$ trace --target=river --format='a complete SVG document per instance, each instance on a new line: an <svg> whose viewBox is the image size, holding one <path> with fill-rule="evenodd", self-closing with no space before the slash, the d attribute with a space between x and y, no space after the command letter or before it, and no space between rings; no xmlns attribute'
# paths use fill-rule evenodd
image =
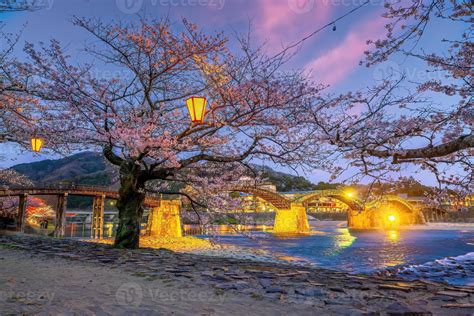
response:
<svg viewBox="0 0 474 316"><path fill-rule="evenodd" d="M444 281L454 284L474 285L474 252L474 229L474 225L433 224L426 226L420 226L394 231L353 231L346 228L344 222L324 221L312 222L312 234L308 236L280 237L264 232L252 232L248 235L240 234L220 233L216 239L221 243L266 250L283 259L291 261L302 261L316 266L354 273L373 273L387 268L406 278L422 278L437 281Z"/></svg>

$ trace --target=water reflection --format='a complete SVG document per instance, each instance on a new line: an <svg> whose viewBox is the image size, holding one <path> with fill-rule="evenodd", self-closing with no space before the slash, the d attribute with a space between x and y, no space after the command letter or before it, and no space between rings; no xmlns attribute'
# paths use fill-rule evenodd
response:
<svg viewBox="0 0 474 316"><path fill-rule="evenodd" d="M338 256L344 249L349 247L354 243L357 238L350 233L349 229L345 228L340 228L342 229L335 229L335 232L329 235L332 235L331 241L332 241L330 246L326 249L325 254L325 255L330 256Z"/></svg>
<svg viewBox="0 0 474 316"><path fill-rule="evenodd" d="M398 266L406 263L406 259L405 252L410 250L403 249L403 245L399 245L400 237L401 232L397 230L390 230L385 232L385 236L387 244L387 247L383 248L380 254L380 268Z"/></svg>
<svg viewBox="0 0 474 316"><path fill-rule="evenodd" d="M226 234L238 234L242 232L252 232L261 231L265 232L266 231L271 230L272 226L264 225L244 225L240 224L234 225L210 225L205 227L201 225L191 224L186 224L182 226L184 235L203 235Z"/></svg>
<svg viewBox="0 0 474 316"><path fill-rule="evenodd" d="M387 232L387 237L389 241L396 243L399 239L399 234L400 234L398 230L390 230L388 231Z"/></svg>
<svg viewBox="0 0 474 316"><path fill-rule="evenodd" d="M370 272L376 270L400 265L419 264L450 256L457 256L474 251L474 231L462 232L458 230L395 230L385 231L381 230L361 231L355 231L340 227L340 222L318 222L317 226L312 229L317 229L320 233L307 236L293 236L289 238L281 238L265 232L251 232L253 238L249 238L240 234L230 234L224 233L219 236L219 242L270 251L278 254L283 258L302 258L318 266L351 272Z"/></svg>
<svg viewBox="0 0 474 316"><path fill-rule="evenodd" d="M338 234L335 238L335 246L340 250L351 246L357 238L351 235L348 228L344 229L335 229Z"/></svg>

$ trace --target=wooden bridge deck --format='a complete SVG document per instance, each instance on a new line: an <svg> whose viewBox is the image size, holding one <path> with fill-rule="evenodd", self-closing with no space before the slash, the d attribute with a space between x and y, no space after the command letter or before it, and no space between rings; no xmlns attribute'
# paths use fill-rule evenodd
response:
<svg viewBox="0 0 474 316"><path fill-rule="evenodd" d="M103 196L108 199L118 199L119 195L118 191L112 189L108 187L92 186L83 186L69 185L65 186L59 185L50 185L52 186L31 187L0 189L0 197L5 197L27 195L60 195L83 196L95 197L96 196ZM161 204L161 198L158 196L147 195L145 199L145 205L151 207L159 207Z"/></svg>

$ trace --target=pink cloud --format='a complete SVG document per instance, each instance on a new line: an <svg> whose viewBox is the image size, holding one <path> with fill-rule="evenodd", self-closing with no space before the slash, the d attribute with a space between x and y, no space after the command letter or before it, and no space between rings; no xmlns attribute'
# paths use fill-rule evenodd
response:
<svg viewBox="0 0 474 316"><path fill-rule="evenodd" d="M364 58L364 53L368 48L366 43L368 39L376 39L384 36L384 25L386 21L379 14L376 17L368 19L352 28L353 30L346 35L343 41L336 46L327 51L307 64L306 67L310 69L317 82L333 85L343 80L357 68L360 60Z"/></svg>
<svg viewBox="0 0 474 316"><path fill-rule="evenodd" d="M259 16L253 20L257 34L260 39L268 44L268 49L272 52L277 52L283 47L293 43L329 21L331 12L331 7L328 2L324 1L308 0L266 0L257 2L259 6L257 10Z"/></svg>

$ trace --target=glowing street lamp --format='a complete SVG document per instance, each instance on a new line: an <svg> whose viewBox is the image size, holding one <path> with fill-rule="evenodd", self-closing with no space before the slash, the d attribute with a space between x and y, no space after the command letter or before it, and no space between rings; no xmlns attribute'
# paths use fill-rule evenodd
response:
<svg viewBox="0 0 474 316"><path fill-rule="evenodd" d="M40 152L41 148L43 144L43 140L42 139L37 137L33 137L31 140L31 145L33 153L34 152Z"/></svg>
<svg viewBox="0 0 474 316"><path fill-rule="evenodd" d="M206 106L207 102L205 97L198 97L194 96L187 99L186 102L187 107L192 121L194 123L202 124L203 123L206 112Z"/></svg>
<svg viewBox="0 0 474 316"><path fill-rule="evenodd" d="M355 196L355 192L351 191L347 191L346 193L345 191L345 196L350 199L354 198Z"/></svg>

